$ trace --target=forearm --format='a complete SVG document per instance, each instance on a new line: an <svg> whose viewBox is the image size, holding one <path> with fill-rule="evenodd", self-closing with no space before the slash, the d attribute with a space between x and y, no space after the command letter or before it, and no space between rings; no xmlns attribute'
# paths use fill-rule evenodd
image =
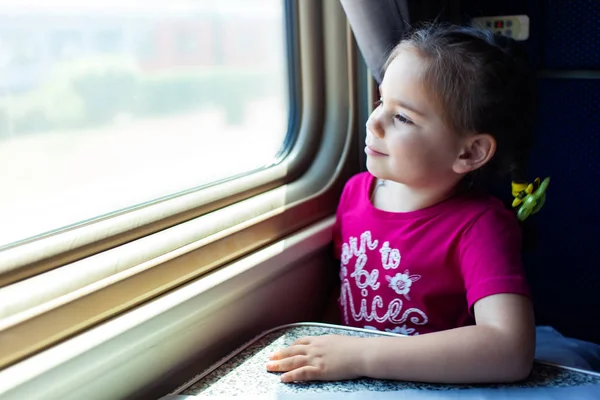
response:
<svg viewBox="0 0 600 400"><path fill-rule="evenodd" d="M520 337L515 341L515 334L508 334L492 326L468 326L451 330L418 336L400 337L380 337L363 339L362 348L359 355L360 375L374 378L444 383L471 383L513 381L524 379L529 373L532 365L535 337ZM525 336L532 335L526 331Z"/></svg>

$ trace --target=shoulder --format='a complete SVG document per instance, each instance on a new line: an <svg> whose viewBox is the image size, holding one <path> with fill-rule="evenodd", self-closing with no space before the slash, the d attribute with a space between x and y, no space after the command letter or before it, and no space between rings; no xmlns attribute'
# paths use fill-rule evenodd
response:
<svg viewBox="0 0 600 400"><path fill-rule="evenodd" d="M505 233L516 234L520 233L520 226L514 212L506 208L504 204L498 199L489 195L479 195L473 196L463 203L463 207L470 216L466 231L467 235L479 234L483 231L489 231L499 233Z"/></svg>
<svg viewBox="0 0 600 400"><path fill-rule="evenodd" d="M497 261L504 260L516 263L521 254L522 244L522 234L521 227L514 213L505 207L500 200L490 196L486 196L468 201L465 206L472 213L465 226L459 241L459 253L464 257L486 259L488 264Z"/></svg>
<svg viewBox="0 0 600 400"><path fill-rule="evenodd" d="M468 194L449 199L446 203L441 205L442 212L437 219L445 232L459 236L462 243L466 237L477 234L483 230L501 231L507 229L520 231L520 226L514 213L505 206L498 198L485 194Z"/></svg>
<svg viewBox="0 0 600 400"><path fill-rule="evenodd" d="M372 182L376 178L368 172L362 172L352 176L345 184L345 188L355 188L359 187L361 188L368 187Z"/></svg>

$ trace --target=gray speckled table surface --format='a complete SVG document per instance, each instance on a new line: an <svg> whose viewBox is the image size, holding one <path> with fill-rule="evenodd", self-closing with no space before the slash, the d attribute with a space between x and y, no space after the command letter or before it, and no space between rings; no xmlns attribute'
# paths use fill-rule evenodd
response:
<svg viewBox="0 0 600 400"><path fill-rule="evenodd" d="M332 334L352 335L362 337L382 335L378 332L347 328L333 325L303 323L277 328L261 335L178 389L174 394L192 396L200 394L207 396L243 395L247 396L270 395L278 393L369 392L394 392L403 390L438 391L452 391L470 389L550 388L557 388L586 386L594 388L598 385L598 396L600 400L600 374L593 373L546 364L536 363L533 371L528 379L517 384L471 385L451 385L365 379L337 382L317 382L286 384L280 382L280 374L267 372L266 365L268 355L276 350L289 345L299 337Z"/></svg>

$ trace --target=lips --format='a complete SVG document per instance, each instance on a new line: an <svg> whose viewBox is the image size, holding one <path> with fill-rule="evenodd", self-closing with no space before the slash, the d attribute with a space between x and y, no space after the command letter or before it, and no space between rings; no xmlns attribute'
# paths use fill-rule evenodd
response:
<svg viewBox="0 0 600 400"><path fill-rule="evenodd" d="M367 144L365 148L365 153L369 154L367 155L378 156L387 156L387 154L381 152L376 150Z"/></svg>

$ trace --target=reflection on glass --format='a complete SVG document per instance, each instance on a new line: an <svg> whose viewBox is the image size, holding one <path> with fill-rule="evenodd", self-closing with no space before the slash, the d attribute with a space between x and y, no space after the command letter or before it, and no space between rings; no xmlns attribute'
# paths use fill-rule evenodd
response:
<svg viewBox="0 0 600 400"><path fill-rule="evenodd" d="M0 246L271 164L280 150L286 134L288 107L283 0L183 0L157 1L3 0L0 4L0 169Z"/></svg>

